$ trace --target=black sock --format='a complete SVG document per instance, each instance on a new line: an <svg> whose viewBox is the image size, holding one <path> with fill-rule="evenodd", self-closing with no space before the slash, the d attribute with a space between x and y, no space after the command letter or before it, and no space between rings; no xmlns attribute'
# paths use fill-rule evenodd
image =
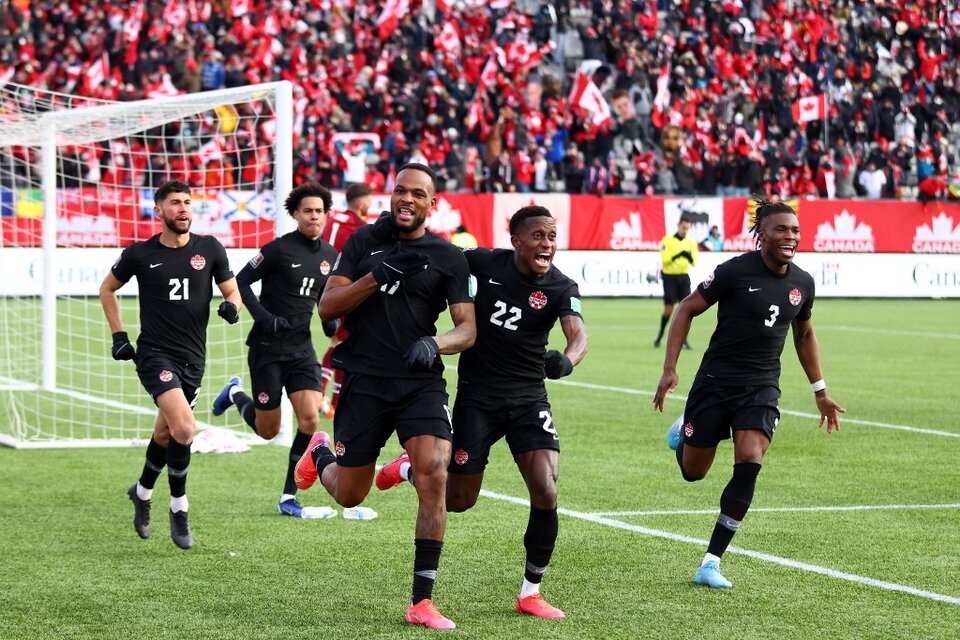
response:
<svg viewBox="0 0 960 640"><path fill-rule="evenodd" d="M540 583L548 565L554 549L558 533L558 520L557 509L544 510L531 507L526 532L524 536L524 546L526 550L526 564L524 576L530 583Z"/></svg>
<svg viewBox="0 0 960 640"><path fill-rule="evenodd" d="M432 591L437 573L443 542L429 539L415 539L415 546L414 571L412 593L412 603L416 604L423 600L432 598Z"/></svg>
<svg viewBox="0 0 960 640"><path fill-rule="evenodd" d="M283 493L292 495L297 493L297 487L294 481L294 471L298 462L306 450L312 435L304 433L298 430L291 445L286 478L285 480Z"/></svg>
<svg viewBox="0 0 960 640"><path fill-rule="evenodd" d="M670 315L662 315L660 321L660 327L659 332L657 338L658 341L662 339L663 335L664 335L665 329L670 319Z"/></svg>
<svg viewBox="0 0 960 640"><path fill-rule="evenodd" d="M245 423L249 425L254 432L257 433L255 422L256 417L254 401L242 391L237 391L234 395L233 401Z"/></svg>
<svg viewBox="0 0 960 640"><path fill-rule="evenodd" d="M185 488L191 453L190 445L181 444L171 437L167 450L168 479L170 487L170 494L172 498L178 498L184 496L186 492Z"/></svg>
<svg viewBox="0 0 960 640"><path fill-rule="evenodd" d="M145 489L153 489L158 477L166 463L167 453L167 449L159 445L152 436L146 450L146 460L138 483Z"/></svg>
<svg viewBox="0 0 960 640"><path fill-rule="evenodd" d="M708 546L707 552L720 557L725 551L739 527L749 508L754 492L756 480L761 468L759 463L740 463L733 466L733 476L725 488L720 499L720 513Z"/></svg>
<svg viewBox="0 0 960 640"><path fill-rule="evenodd" d="M317 446L310 454L317 470L318 478L322 479L323 470L330 464L336 463L336 457L327 447L321 446Z"/></svg>

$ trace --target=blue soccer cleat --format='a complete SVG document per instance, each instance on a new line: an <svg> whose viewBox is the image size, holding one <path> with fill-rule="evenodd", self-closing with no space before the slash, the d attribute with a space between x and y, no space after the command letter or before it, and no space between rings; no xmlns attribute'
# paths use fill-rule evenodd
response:
<svg viewBox="0 0 960 640"><path fill-rule="evenodd" d="M669 428L667 436L667 441L668 447L672 450L676 450L679 444L681 438L684 419L684 415L682 413Z"/></svg>
<svg viewBox="0 0 960 640"><path fill-rule="evenodd" d="M700 566L695 573L694 580L696 584L706 586L717 589L727 589L732 588L733 584L720 573L718 562L710 561Z"/></svg>
<svg viewBox="0 0 960 640"><path fill-rule="evenodd" d="M279 502L277 506L278 512L283 515L299 518L303 518L303 508L296 498L291 498L284 501Z"/></svg>
<svg viewBox="0 0 960 640"><path fill-rule="evenodd" d="M221 416L233 403L230 397L230 391L234 386L241 387L241 379L235 376L231 378L215 399L212 406L212 414L215 416Z"/></svg>

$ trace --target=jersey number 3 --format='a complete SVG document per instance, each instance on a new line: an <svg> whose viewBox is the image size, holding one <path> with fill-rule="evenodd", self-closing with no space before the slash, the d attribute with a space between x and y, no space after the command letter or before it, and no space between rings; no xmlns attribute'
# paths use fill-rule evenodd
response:
<svg viewBox="0 0 960 640"><path fill-rule="evenodd" d="M516 322L519 321L522 315L522 310L515 306L508 308L506 303L498 299L495 304L496 309L490 318L490 322L498 326L502 326L506 329L514 331L518 329ZM509 312L510 316L504 319L500 319Z"/></svg>
<svg viewBox="0 0 960 640"><path fill-rule="evenodd" d="M770 305L769 310L771 313L770 317L763 322L768 327L773 327L779 314L780 310L778 305Z"/></svg>

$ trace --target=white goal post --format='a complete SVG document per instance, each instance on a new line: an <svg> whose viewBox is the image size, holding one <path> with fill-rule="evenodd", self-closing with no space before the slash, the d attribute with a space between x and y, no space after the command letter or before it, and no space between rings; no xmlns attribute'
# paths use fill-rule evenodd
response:
<svg viewBox="0 0 960 640"><path fill-rule="evenodd" d="M194 205L193 232L217 236L227 248L235 273L262 243L293 228L288 216L276 214L293 185L293 84L286 81L122 103L103 102L9 83L0 85L0 424L0 444L24 448L140 445L149 439L157 409L140 385L132 363L110 359L110 335L97 296L100 282L123 248L160 231L152 213L152 191L166 179L182 179L192 185ZM203 390L196 408L198 427L223 426L254 438L234 410L219 419L210 415L210 402L230 374L247 378L245 335L251 324L245 313L239 325L225 325L213 312L208 331L208 356ZM138 331L135 279L120 290L123 323L133 339ZM289 411L285 411L284 430L290 433Z"/></svg>

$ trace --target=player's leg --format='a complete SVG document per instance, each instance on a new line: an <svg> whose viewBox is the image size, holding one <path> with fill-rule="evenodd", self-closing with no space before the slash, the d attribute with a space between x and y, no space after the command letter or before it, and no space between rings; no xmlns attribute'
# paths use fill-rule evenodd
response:
<svg viewBox="0 0 960 640"><path fill-rule="evenodd" d="M730 437L730 425L733 414L727 405L730 393L729 388L717 386L697 378L691 388L683 413L683 422L680 426L675 451L677 461L683 478L690 483L704 478L712 466L719 442ZM677 423L671 426L671 431Z"/></svg>
<svg viewBox="0 0 960 640"><path fill-rule="evenodd" d="M182 388L174 388L159 394L156 398L156 402L165 423L161 428L169 431L169 441L167 449L167 458L168 478L170 489L170 512L171 536L176 545L185 549L191 548L193 543L188 521L189 504L186 494L186 486L190 460L190 450L195 430L195 417ZM199 386L192 391L192 400L195 401Z"/></svg>
<svg viewBox="0 0 960 640"><path fill-rule="evenodd" d="M139 480L126 491L135 508L134 525L137 534L144 539L149 538L152 532L151 511L151 505L152 495L156 482L166 463L167 449L169 438L169 433L165 428L161 430L160 425L164 425L162 414L158 413L155 423L155 432L147 446L144 465ZM163 436L157 436L158 431Z"/></svg>
<svg viewBox="0 0 960 640"><path fill-rule="evenodd" d="M498 416L506 414L502 401L489 398L475 398L465 391L461 391L458 395L452 414L452 420L454 425L451 460L449 464L446 495L446 507L449 512L463 512L471 508L476 504L482 485L485 470L492 445L504 435Z"/></svg>
<svg viewBox="0 0 960 640"><path fill-rule="evenodd" d="M297 422L297 429L292 440L289 452L287 471L284 482L283 492L278 503L278 510L282 514L298 517L304 517L304 512L296 497L297 487L294 478L296 466L305 452L312 437L319 427L319 401L320 395L318 389L301 389L294 391L289 390L289 397ZM319 386L318 379L313 386ZM317 371L320 367L314 367Z"/></svg>

